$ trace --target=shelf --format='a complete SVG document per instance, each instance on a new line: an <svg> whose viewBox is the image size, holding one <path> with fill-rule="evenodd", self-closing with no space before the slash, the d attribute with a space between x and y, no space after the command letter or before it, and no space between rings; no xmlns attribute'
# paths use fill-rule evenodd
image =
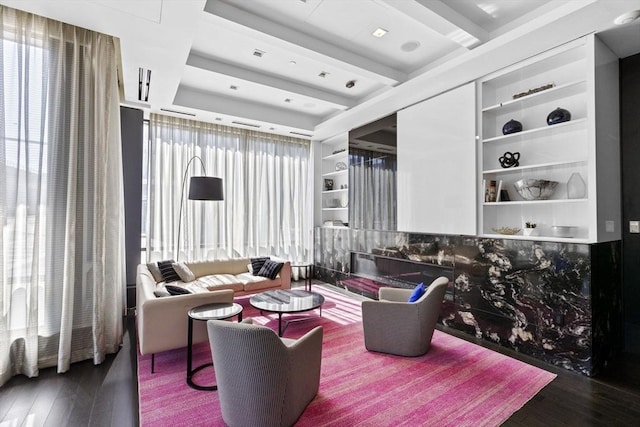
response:
<svg viewBox="0 0 640 427"><path fill-rule="evenodd" d="M343 211L348 209L348 207L338 207L334 208L322 208L323 211Z"/></svg>
<svg viewBox="0 0 640 427"><path fill-rule="evenodd" d="M587 118L581 118L566 122L548 126L531 129L519 132L506 135L502 135L495 137L489 138L482 141L483 143L500 142L504 142L510 140L516 139L534 134L566 128L566 127L577 126L583 124L587 122Z"/></svg>
<svg viewBox="0 0 640 427"><path fill-rule="evenodd" d="M334 171L323 173L323 177L331 176L342 175L348 173L348 170L346 169L344 170Z"/></svg>
<svg viewBox="0 0 640 427"><path fill-rule="evenodd" d="M331 154L326 156L321 159L323 160L329 160L347 156L348 152L346 149L340 152Z"/></svg>
<svg viewBox="0 0 640 427"><path fill-rule="evenodd" d="M528 205L551 204L579 203L589 202L587 198L581 198L579 199L554 199L538 200L534 200L530 201L526 200L506 201L502 202L483 202L483 206L494 206L517 205Z"/></svg>
<svg viewBox="0 0 640 427"><path fill-rule="evenodd" d="M345 189L326 190L322 191L323 194L327 194L336 193L344 192L348 191L348 188L343 188Z"/></svg>
<svg viewBox="0 0 640 427"><path fill-rule="evenodd" d="M500 239L523 240L535 241L556 242L579 243L589 243L588 239L576 238L566 238L547 236L534 236L512 235L502 235L497 233L495 234L483 234L479 236L482 238Z"/></svg>
<svg viewBox="0 0 640 427"><path fill-rule="evenodd" d="M519 171L528 170L548 168L567 166L577 164L585 163L588 161L585 159L581 160L556 162L542 163L538 164L515 167L509 168L504 168L488 170L482 172L483 175L493 174L497 174L510 173Z"/></svg>
<svg viewBox="0 0 640 427"><path fill-rule="evenodd" d="M529 95L499 103L482 109L483 113L497 112L499 110L518 106L518 104L544 100L544 98L550 98L553 96L567 96L558 92L563 92L565 91L574 90L577 92L585 90L577 86L582 85L586 85L586 80L580 80L557 86Z"/></svg>

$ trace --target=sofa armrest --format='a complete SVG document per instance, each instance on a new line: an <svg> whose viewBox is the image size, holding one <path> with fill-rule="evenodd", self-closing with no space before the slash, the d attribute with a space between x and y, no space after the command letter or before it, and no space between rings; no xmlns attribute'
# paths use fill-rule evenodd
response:
<svg viewBox="0 0 640 427"><path fill-rule="evenodd" d="M281 282L281 288L284 289L290 289L291 287L291 264L289 261L285 261L283 266L279 273Z"/></svg>
<svg viewBox="0 0 640 427"><path fill-rule="evenodd" d="M203 293L180 295L149 299L143 302L137 309L138 335L141 354L154 353L187 346L188 318L187 312L192 308L200 305L212 303L233 303L234 290L220 290ZM206 322L194 322L193 343L203 342L207 339Z"/></svg>

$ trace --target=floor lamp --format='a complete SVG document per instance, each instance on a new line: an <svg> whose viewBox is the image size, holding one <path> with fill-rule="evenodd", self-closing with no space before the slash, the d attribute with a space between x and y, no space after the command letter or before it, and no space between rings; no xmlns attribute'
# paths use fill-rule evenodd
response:
<svg viewBox="0 0 640 427"><path fill-rule="evenodd" d="M190 178L189 192L188 197L191 200L223 200L223 187L221 178L204 176L195 176ZM201 164L203 172L206 176L206 171L202 159L198 156L194 156L189 161L186 166L182 182L181 201L179 213L178 236L177 235L175 258L178 262L179 254L179 246L181 231L181 221L184 198L184 191L189 167L194 160L199 160Z"/></svg>

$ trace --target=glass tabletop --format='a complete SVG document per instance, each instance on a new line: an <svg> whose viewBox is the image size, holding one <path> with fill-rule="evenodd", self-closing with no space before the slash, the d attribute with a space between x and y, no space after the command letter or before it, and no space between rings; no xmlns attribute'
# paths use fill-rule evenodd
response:
<svg viewBox="0 0 640 427"><path fill-rule="evenodd" d="M241 313L243 309L241 305L236 303L209 303L211 304L200 305L189 310L188 316L196 320L218 320L230 318Z"/></svg>
<svg viewBox="0 0 640 427"><path fill-rule="evenodd" d="M308 291L295 289L296 290L276 290L268 291L254 295L250 299L250 304L257 309L267 311L279 313L288 313L308 311L316 308L322 305L324 301L324 297L322 295Z"/></svg>

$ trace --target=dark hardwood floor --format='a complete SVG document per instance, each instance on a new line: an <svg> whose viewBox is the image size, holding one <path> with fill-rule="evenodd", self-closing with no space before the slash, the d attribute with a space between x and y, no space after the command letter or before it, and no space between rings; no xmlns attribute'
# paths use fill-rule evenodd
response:
<svg viewBox="0 0 640 427"><path fill-rule="evenodd" d="M0 389L0 427L29 426L135 426L139 424L138 413L137 367L134 320L130 316L126 321L127 330L123 346L118 354L109 356L103 364L94 366L91 360L74 364L69 372L57 375L54 368L43 369L38 378L14 377ZM447 328L439 327L443 331L558 374L556 378L522 408L502 425L511 426L640 426L640 355L622 355L597 378L590 378L561 369ZM321 283L314 281L314 286Z"/></svg>
<svg viewBox="0 0 640 427"><path fill-rule="evenodd" d="M55 367L40 370L40 376L33 378L17 375L0 388L0 427L35 426L49 426L53 427L68 426L112 426L125 427L138 425L137 363L135 338L134 317L128 317L125 321L126 330L123 345L117 354L107 356L106 361L99 365L95 365L89 360L73 364L68 372L57 375Z"/></svg>

